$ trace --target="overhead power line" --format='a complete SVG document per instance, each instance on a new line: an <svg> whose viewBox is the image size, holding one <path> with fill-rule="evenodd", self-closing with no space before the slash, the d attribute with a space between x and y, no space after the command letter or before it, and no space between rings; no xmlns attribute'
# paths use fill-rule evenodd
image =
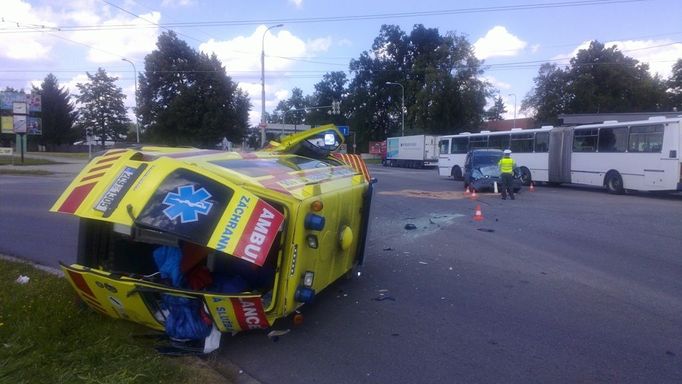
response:
<svg viewBox="0 0 682 384"><path fill-rule="evenodd" d="M341 16L331 16L303 18L258 19L246 20L203 21L187 22L177 22L158 24L140 17L152 24L147 26L134 24L89 25L64 25L57 27L63 31L106 30L151 28L160 27L165 29L176 28L216 27L254 25L284 23L286 24L321 23L406 18L483 13L521 11L543 9L567 8L643 2L652 0L580 0L576 1L562 1L550 3L533 3L499 6L463 8L427 11L401 12L369 14L361 14ZM101 0L106 3L131 15L138 16L106 0ZM41 31L38 29L20 32L26 33Z"/></svg>

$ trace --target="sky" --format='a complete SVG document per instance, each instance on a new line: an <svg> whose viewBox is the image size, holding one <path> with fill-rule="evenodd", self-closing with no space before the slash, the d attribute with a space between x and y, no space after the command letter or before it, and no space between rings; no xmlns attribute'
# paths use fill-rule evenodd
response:
<svg viewBox="0 0 682 384"><path fill-rule="evenodd" d="M395 24L408 34L415 24L465 36L474 47L476 56L484 62L484 77L497 89L506 106L506 118L525 117L520 112L521 101L533 87L533 79L542 63L552 62L561 66L593 40L615 46L626 55L649 64L651 73L667 79L675 62L682 57L682 0L393 0L254 0L250 1L164 0L2 0L0 11L0 88L11 87L30 90L31 85L39 85L50 72L73 94L77 94L76 84L87 81L86 72L94 74L100 66L111 76L119 77L117 83L127 96L125 103L131 112L134 105L135 73L144 70L144 58L155 49L158 35L172 29L195 50L216 54L226 68L228 75L251 97L250 123L257 124L261 114L261 48L265 53L265 110L270 112L298 86L308 95L326 72L347 71L349 62L371 47L383 24Z"/></svg>

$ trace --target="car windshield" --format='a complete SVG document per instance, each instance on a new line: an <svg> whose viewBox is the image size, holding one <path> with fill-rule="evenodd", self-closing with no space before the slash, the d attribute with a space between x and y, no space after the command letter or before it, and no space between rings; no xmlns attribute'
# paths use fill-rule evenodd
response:
<svg viewBox="0 0 682 384"><path fill-rule="evenodd" d="M474 154L472 165L473 165L472 176L476 179L481 178L486 176L491 177L496 177L500 176L499 168L498 167L498 163L502 155L498 153L485 153L481 154Z"/></svg>

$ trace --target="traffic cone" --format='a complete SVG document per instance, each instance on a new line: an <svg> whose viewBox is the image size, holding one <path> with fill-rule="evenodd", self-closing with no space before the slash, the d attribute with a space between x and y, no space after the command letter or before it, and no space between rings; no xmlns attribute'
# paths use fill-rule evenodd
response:
<svg viewBox="0 0 682 384"><path fill-rule="evenodd" d="M477 198L476 190L473 188L472 188L470 197L472 200Z"/></svg>
<svg viewBox="0 0 682 384"><path fill-rule="evenodd" d="M484 218L481 209L480 204L477 204L475 210L475 212L473 218L474 221L482 221Z"/></svg>
<svg viewBox="0 0 682 384"><path fill-rule="evenodd" d="M532 192L534 192L535 191L534 184L531 180L529 191Z"/></svg>
<svg viewBox="0 0 682 384"><path fill-rule="evenodd" d="M468 185L465 189L465 193L464 191L465 194L469 194L470 192Z"/></svg>

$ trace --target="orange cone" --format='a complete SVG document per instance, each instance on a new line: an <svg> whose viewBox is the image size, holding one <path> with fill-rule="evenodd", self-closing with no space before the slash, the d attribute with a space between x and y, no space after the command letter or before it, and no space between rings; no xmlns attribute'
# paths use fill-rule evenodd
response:
<svg viewBox="0 0 682 384"><path fill-rule="evenodd" d="M470 192L468 185L465 189L465 193L464 191L465 194L469 194Z"/></svg>
<svg viewBox="0 0 682 384"><path fill-rule="evenodd" d="M477 197L476 190L472 188L472 191L470 197L472 199L476 199Z"/></svg>
<svg viewBox="0 0 682 384"><path fill-rule="evenodd" d="M531 181L529 191L532 192L536 191L535 190L533 181L532 183Z"/></svg>
<svg viewBox="0 0 682 384"><path fill-rule="evenodd" d="M475 209L475 213L473 217L473 220L476 221L482 221L484 218L481 209L480 204L477 204Z"/></svg>

